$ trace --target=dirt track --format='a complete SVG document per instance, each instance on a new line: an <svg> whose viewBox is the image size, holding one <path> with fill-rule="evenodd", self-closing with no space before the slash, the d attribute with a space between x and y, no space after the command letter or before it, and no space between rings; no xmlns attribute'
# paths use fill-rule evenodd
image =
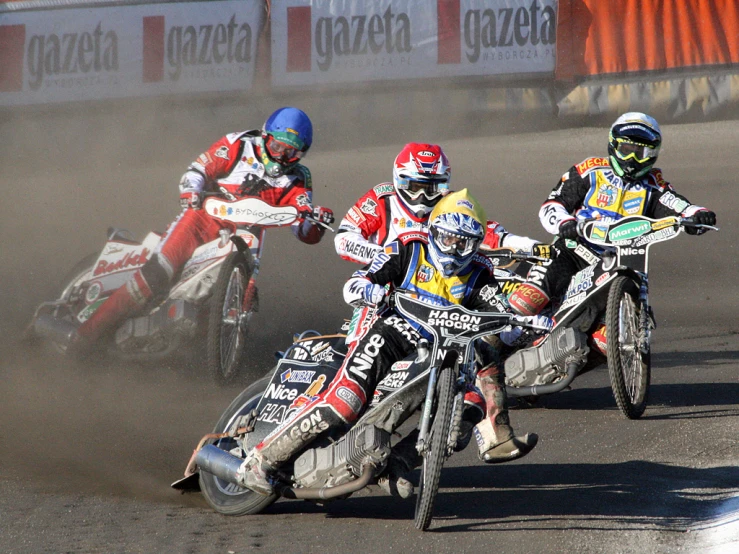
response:
<svg viewBox="0 0 739 554"><path fill-rule="evenodd" d="M480 466L470 451L457 458L442 484L440 532L416 538L409 520L413 509L381 496L361 497L323 509L297 502L277 504L272 514L238 520L213 515L198 496L178 496L167 485L179 476L197 439L208 430L240 387L220 391L192 367L80 367L55 357L20 349L16 342L35 305L51 295L65 271L84 255L101 247L108 225L127 227L140 237L149 229L162 229L178 211L176 184L187 163L221 134L259 123L197 111L180 117L146 107L145 113L63 114L28 120L0 121L3 202L0 206L2 308L0 380L3 401L0 407L0 533L6 551L225 552L230 550L341 551L381 533L397 548L444 551L472 550L481 540L502 546L502 551L547 551L658 552L693 544L672 531L690 526L690 518L705 512L705 505L685 503L669 484L672 480L723 496L737 493L739 390L737 252L734 235L738 219L736 121L664 126L665 144L659 164L681 193L717 211L721 232L701 237L682 237L653 250L651 288L659 326L655 339L655 406L644 423L619 420L600 371L575 382L575 390L547 399L546 408L514 413L514 425L541 433L543 443L524 461L496 468L492 485L489 468ZM491 124L460 139L458 133L405 132L379 146L376 137L340 148L319 136L306 162L314 173L315 201L342 214L368 187L390 178L391 161L406 140L440 141L452 162L455 188L469 187L488 207L488 213L514 232L546 239L536 217L537 208L563 171L588 155L604 155L607 129L528 131L518 123L509 129ZM299 244L287 231L270 234L259 280L262 310L255 318L252 375L270 365L272 352L286 346L292 333L309 327L331 332L348 311L340 302L340 286L355 267L335 256L330 238L314 247ZM588 487L607 491L620 484L640 502L611 514L605 506L621 506L623 496L588 493ZM613 537L633 536L635 542L612 548ZM633 471L650 475L649 496ZM544 492L525 499L527 488ZM562 507L577 501L577 510Z"/></svg>

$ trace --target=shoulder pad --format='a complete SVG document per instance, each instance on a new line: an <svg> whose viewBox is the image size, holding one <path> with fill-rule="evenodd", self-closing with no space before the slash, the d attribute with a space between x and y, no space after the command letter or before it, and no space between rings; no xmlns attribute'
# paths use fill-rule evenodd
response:
<svg viewBox="0 0 739 554"><path fill-rule="evenodd" d="M653 168L648 175L653 183L659 188L668 190L672 188L669 182L664 179L661 169Z"/></svg>
<svg viewBox="0 0 739 554"><path fill-rule="evenodd" d="M241 131L243 132L239 132L231 133L227 134L225 138L231 144L233 144L244 137L255 131Z"/></svg>
<svg viewBox="0 0 739 554"><path fill-rule="evenodd" d="M488 271L490 275L494 275L495 268L491 260L485 256L477 253L472 257L472 265L479 267L480 269L484 269Z"/></svg>
<svg viewBox="0 0 739 554"><path fill-rule="evenodd" d="M596 168L610 167L610 164L608 158L602 157L591 157L578 164L574 165L577 171L580 176Z"/></svg>
<svg viewBox="0 0 739 554"><path fill-rule="evenodd" d="M305 166L301 164L296 164L292 169L292 173L294 174L302 180L306 189L312 189L312 178L310 170Z"/></svg>
<svg viewBox="0 0 739 554"><path fill-rule="evenodd" d="M392 183L382 183L377 185L372 189L377 197L380 198L394 193L395 191L394 187Z"/></svg>
<svg viewBox="0 0 739 554"><path fill-rule="evenodd" d="M413 232L409 232L398 236L397 239L401 244L406 245L413 241L420 242L426 244L428 243L428 239L427 235L423 233Z"/></svg>

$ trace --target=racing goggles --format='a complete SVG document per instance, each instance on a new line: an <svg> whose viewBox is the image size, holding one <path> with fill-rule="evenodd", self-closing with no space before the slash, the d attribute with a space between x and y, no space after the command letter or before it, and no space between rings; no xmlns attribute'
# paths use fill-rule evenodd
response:
<svg viewBox="0 0 739 554"><path fill-rule="evenodd" d="M619 159L625 161L633 158L636 162L641 163L648 161L649 159L657 157L659 152L659 146L654 147L644 144L631 141L627 139L617 138L615 151Z"/></svg>
<svg viewBox="0 0 739 554"><path fill-rule="evenodd" d="M401 176L398 184L398 188L406 192L408 196L415 200L419 198L421 194L425 195L427 199L432 199L449 191L447 178L433 179L418 179Z"/></svg>
<svg viewBox="0 0 739 554"><path fill-rule="evenodd" d="M304 154L303 151L277 139L273 135L268 135L265 145L271 158L277 162L287 164L294 163L300 160Z"/></svg>
<svg viewBox="0 0 739 554"><path fill-rule="evenodd" d="M432 227L431 231L436 245L442 253L460 257L464 257L476 251L481 243L481 238L475 237L464 236L452 233L443 229Z"/></svg>

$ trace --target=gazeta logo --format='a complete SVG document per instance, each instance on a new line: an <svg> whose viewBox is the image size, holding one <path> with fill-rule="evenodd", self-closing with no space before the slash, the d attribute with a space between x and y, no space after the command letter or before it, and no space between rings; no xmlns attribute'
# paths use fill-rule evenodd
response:
<svg viewBox="0 0 739 554"><path fill-rule="evenodd" d="M644 221L636 221L623 224L611 229L608 236L611 241L627 240L633 238L638 237L650 231L651 229L651 223Z"/></svg>

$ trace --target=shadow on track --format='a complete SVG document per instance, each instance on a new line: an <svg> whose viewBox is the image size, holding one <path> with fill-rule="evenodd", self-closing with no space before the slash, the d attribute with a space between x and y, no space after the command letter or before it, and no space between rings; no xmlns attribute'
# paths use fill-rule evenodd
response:
<svg viewBox="0 0 739 554"><path fill-rule="evenodd" d="M695 469L641 461L632 461L618 464L551 464L460 467L445 469L442 475L440 492L435 505L436 531L445 533L489 530L491 526L500 525L500 530L517 531L532 529L561 529L563 519L570 529L652 530L656 528L669 531L683 532L697 521L708 520L726 497L737 493L736 472L734 467ZM264 514L326 513L326 517L338 519L349 518L388 520L413 519L414 501L402 501L383 496L364 496L319 506L303 502L278 502ZM468 523L450 524L450 520L472 520ZM450 488L463 490L449 493Z"/></svg>

